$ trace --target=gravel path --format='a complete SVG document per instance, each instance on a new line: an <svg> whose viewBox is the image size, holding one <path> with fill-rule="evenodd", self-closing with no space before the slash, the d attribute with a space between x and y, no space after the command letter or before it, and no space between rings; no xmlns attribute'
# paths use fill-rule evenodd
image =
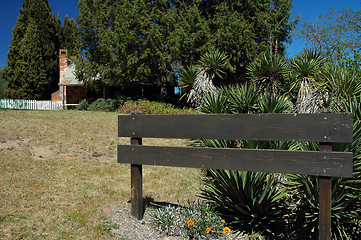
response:
<svg viewBox="0 0 361 240"><path fill-rule="evenodd" d="M142 220L139 220L131 215L130 204L128 203L120 207L118 207L114 214L110 218L111 222L119 226L119 227L110 229L115 237L125 240L180 240L189 239L179 236L169 236L157 230L151 223L151 218L149 215L149 210L150 209L146 208L144 216ZM217 239L230 240L244 240L248 238L241 234L237 236L231 234L223 237Z"/></svg>
<svg viewBox="0 0 361 240"><path fill-rule="evenodd" d="M185 239L178 236L168 236L156 230L150 223L150 217L146 209L143 220L139 220L132 216L131 217L130 206L119 209L114 214L111 218L112 223L116 223L120 227L117 229L111 229L111 232L117 237L126 240L180 240Z"/></svg>

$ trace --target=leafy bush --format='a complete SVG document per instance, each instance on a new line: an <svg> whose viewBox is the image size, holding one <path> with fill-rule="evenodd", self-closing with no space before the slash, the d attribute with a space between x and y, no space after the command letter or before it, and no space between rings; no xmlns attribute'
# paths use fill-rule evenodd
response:
<svg viewBox="0 0 361 240"><path fill-rule="evenodd" d="M191 108L186 108L180 109L175 107L171 104L167 103L163 103L146 100L139 100L135 101L128 101L122 105L119 110L120 113L128 114L132 112L133 111L140 111L144 114L193 114L197 113L197 111Z"/></svg>
<svg viewBox="0 0 361 240"><path fill-rule="evenodd" d="M79 110L86 110L84 111L88 110L89 106L88 101L87 100L83 100L80 104L77 105L76 109Z"/></svg>
<svg viewBox="0 0 361 240"><path fill-rule="evenodd" d="M89 105L88 108L89 111L100 111L111 112L115 111L121 106L122 106L127 99L128 98L122 97L124 98L112 99L101 99L103 98L98 99L94 102Z"/></svg>

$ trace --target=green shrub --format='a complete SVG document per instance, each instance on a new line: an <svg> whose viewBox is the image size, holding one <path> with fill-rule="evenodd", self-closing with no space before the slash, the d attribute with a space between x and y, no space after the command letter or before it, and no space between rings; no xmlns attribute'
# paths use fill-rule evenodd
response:
<svg viewBox="0 0 361 240"><path fill-rule="evenodd" d="M88 102L86 101L88 100L84 100L79 104L77 105L76 109L79 110L84 110L84 111L88 110L89 106Z"/></svg>
<svg viewBox="0 0 361 240"><path fill-rule="evenodd" d="M113 99L101 99L103 98L98 99L94 102L89 105L88 110L91 111L100 111L111 112L115 111L124 104L124 102L128 99L124 97L123 98Z"/></svg>
<svg viewBox="0 0 361 240"><path fill-rule="evenodd" d="M135 101L128 101L124 103L122 107L120 107L119 112L124 114L128 114L132 112L133 111L139 111L143 113L144 114L192 114L197 113L197 111L191 108L182 108L184 109L176 108L174 105L167 103L156 102L147 100L139 100Z"/></svg>
<svg viewBox="0 0 361 240"><path fill-rule="evenodd" d="M94 102L89 105L88 110L91 111L107 111L107 112L109 111L109 107L107 101L105 99L99 98L101 99L98 99Z"/></svg>

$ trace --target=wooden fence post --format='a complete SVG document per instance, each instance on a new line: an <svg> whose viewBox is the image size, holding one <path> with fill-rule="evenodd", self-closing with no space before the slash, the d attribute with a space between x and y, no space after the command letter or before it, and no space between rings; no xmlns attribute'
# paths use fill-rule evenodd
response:
<svg viewBox="0 0 361 240"><path fill-rule="evenodd" d="M331 197L332 199L331 192L332 182L331 177L326 177L322 176L320 177L319 178L319 210L319 240L331 240ZM321 141L320 146L320 151L332 152L332 144L330 143L322 143Z"/></svg>
<svg viewBox="0 0 361 240"><path fill-rule="evenodd" d="M138 164L131 164L131 214L134 216L139 220L143 218L144 209L143 204L142 183L142 165ZM131 137L131 145L142 145L142 138ZM141 114L141 112L133 112L130 114L134 115Z"/></svg>

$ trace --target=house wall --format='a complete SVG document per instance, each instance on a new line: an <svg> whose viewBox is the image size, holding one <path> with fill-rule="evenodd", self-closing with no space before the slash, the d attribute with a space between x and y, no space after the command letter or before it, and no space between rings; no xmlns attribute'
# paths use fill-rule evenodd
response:
<svg viewBox="0 0 361 240"><path fill-rule="evenodd" d="M62 90L59 90L51 94L51 101L62 101Z"/></svg>

